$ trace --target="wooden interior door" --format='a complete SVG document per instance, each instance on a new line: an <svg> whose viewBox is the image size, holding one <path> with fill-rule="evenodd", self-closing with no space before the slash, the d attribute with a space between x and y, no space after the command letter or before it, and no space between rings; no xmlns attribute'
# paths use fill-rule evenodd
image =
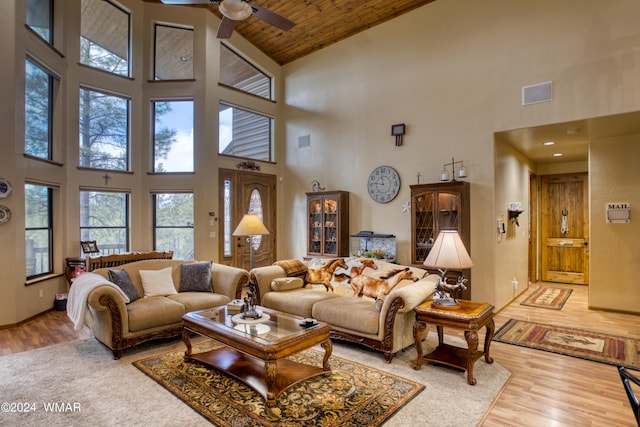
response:
<svg viewBox="0 0 640 427"><path fill-rule="evenodd" d="M543 281L557 282L577 284L588 284L589 278L588 266L589 262L589 251L588 196L587 173L545 176L541 176L541 196L540 203L541 225L541 272Z"/></svg>
<svg viewBox="0 0 640 427"><path fill-rule="evenodd" d="M219 205L221 210L219 226L221 263L250 270L250 243L246 237L231 235L245 213L257 213L271 234L253 239L254 248L253 267L271 265L276 259L276 176L252 172L221 169L219 173L220 193L220 200Z"/></svg>

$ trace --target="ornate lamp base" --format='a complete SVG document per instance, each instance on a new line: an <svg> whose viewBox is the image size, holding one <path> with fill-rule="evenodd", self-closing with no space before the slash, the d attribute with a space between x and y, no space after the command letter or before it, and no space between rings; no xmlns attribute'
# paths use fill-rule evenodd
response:
<svg viewBox="0 0 640 427"><path fill-rule="evenodd" d="M439 303L434 300L431 306L434 308L446 310L456 310L461 308L461 304L458 302L454 300L454 304L449 304L447 300L447 304L443 304Z"/></svg>

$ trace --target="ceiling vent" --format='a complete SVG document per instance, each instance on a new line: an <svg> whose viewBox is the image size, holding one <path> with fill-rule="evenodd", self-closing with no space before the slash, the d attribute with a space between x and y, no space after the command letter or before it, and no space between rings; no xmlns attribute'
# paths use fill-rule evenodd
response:
<svg viewBox="0 0 640 427"><path fill-rule="evenodd" d="M552 101L552 83L551 81L528 86L522 87L522 105L528 105L538 103Z"/></svg>

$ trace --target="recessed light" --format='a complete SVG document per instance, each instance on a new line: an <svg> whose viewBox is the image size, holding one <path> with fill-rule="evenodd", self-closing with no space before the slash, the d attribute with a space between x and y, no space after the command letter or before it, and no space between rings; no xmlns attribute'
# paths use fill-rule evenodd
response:
<svg viewBox="0 0 640 427"><path fill-rule="evenodd" d="M554 153L553 156L555 157L559 157L563 156L563 153Z"/></svg>
<svg viewBox="0 0 640 427"><path fill-rule="evenodd" d="M555 142L553 141L546 141L548 142L544 142L543 145L547 146L551 146L555 144Z"/></svg>

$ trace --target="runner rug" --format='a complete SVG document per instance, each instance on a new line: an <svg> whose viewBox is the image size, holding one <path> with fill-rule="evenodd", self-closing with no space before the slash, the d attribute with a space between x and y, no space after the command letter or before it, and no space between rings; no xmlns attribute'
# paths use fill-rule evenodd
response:
<svg viewBox="0 0 640 427"><path fill-rule="evenodd" d="M550 309L561 310L572 292L573 289L548 287L543 287L536 289L524 300L519 304L527 306Z"/></svg>
<svg viewBox="0 0 640 427"><path fill-rule="evenodd" d="M210 421L220 426L286 426L290 427L308 425L339 426L379 426L423 390L422 384L354 362L334 356L330 358L331 372L296 384L282 392L277 401L277 407L271 411L267 410L263 397L243 383L217 370L195 362L185 362L184 351L175 351L133 362L135 366ZM321 367L324 352L310 349L290 357L293 361ZM202 346L193 352L203 351Z"/></svg>
<svg viewBox="0 0 640 427"><path fill-rule="evenodd" d="M494 337L495 341L566 355L613 365L623 365L631 369L640 370L640 340L632 338L573 328L559 327L551 325L512 319L510 319L497 331Z"/></svg>

